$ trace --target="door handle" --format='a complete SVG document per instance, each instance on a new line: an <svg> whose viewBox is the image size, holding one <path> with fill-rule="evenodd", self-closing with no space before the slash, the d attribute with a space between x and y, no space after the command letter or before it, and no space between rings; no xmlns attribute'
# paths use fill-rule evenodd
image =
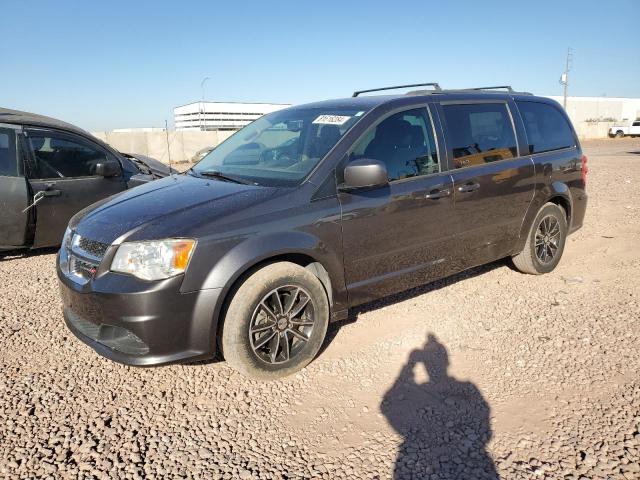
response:
<svg viewBox="0 0 640 480"><path fill-rule="evenodd" d="M450 195L452 190L448 189L435 189L426 194L425 197L427 199L437 199L445 197Z"/></svg>
<svg viewBox="0 0 640 480"><path fill-rule="evenodd" d="M462 193L465 193L472 192L480 188L480 184L475 182L469 182L461 186L459 186L457 190Z"/></svg>
<svg viewBox="0 0 640 480"><path fill-rule="evenodd" d="M27 211L38 204L42 200L46 197L54 197L61 196L61 190L41 190L34 195L32 203L25 208L22 213L28 212Z"/></svg>
<svg viewBox="0 0 640 480"><path fill-rule="evenodd" d="M22 212L23 213L27 212L30 209L39 203L46 196L44 191L39 191L34 195L32 203L25 208Z"/></svg>

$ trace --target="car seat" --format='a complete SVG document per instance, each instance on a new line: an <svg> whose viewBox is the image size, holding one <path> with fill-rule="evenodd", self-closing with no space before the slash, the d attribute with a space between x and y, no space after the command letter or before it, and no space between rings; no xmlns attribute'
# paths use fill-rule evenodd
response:
<svg viewBox="0 0 640 480"><path fill-rule="evenodd" d="M377 128L375 137L366 148L364 153L365 157L381 161L386 164L389 179L393 180L407 176L407 172L415 172L415 167L408 167L408 161L412 156L412 152L411 145L413 137L412 125L407 121L396 117L392 117L382 122Z"/></svg>

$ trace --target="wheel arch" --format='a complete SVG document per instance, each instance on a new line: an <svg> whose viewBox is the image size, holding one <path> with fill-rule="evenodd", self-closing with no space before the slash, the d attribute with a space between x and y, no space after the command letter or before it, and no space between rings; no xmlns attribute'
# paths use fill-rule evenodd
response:
<svg viewBox="0 0 640 480"><path fill-rule="evenodd" d="M224 303L228 303L228 299L241 283L249 276L256 271L270 264L280 262L288 262L296 264L312 272L322 283L327 295L330 305L333 305L333 286L331 278L327 270L321 262L313 256L305 252L299 252L293 251L291 252L275 254L256 261L243 267L226 287L223 291L226 291Z"/></svg>
<svg viewBox="0 0 640 480"><path fill-rule="evenodd" d="M553 203L563 208L567 221L567 226L569 227L571 223L572 215L572 206L571 202L569 198L563 195L555 195L547 200L545 203Z"/></svg>
<svg viewBox="0 0 640 480"><path fill-rule="evenodd" d="M222 330L226 311L234 294L245 279L256 271L270 264L278 262L290 262L306 268L318 278L325 289L331 310L339 311L346 308L347 300L341 253L332 251L319 239L306 232L285 232L248 239L238 244L215 263L210 269L201 284L200 289L214 288L220 290L212 316L212 341L215 342Z"/></svg>
<svg viewBox="0 0 640 480"><path fill-rule="evenodd" d="M569 187L565 184L561 182L553 182L538 191L535 196L523 220L517 244L514 249L514 254L521 252L524 247L533 222L539 211L546 203L553 203L563 208L565 212L567 220L567 226L570 231L573 209L573 204Z"/></svg>
<svg viewBox="0 0 640 480"><path fill-rule="evenodd" d="M222 290L215 309L213 318L212 341L218 352L222 354L221 337L227 310L236 292L247 278L257 271L271 264L281 262L290 262L298 265L312 272L321 282L326 292L329 303L330 311L333 307L334 303L334 287L330 276L324 265L315 258L307 253L292 251L293 252L281 253L257 260L253 263L246 265L240 270L237 273Z"/></svg>

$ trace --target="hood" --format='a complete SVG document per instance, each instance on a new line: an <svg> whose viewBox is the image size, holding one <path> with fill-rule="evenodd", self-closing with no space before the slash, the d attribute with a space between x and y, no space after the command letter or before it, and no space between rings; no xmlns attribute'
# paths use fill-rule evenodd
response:
<svg viewBox="0 0 640 480"><path fill-rule="evenodd" d="M127 153L121 153L130 159L135 163L141 163L148 168L155 177L160 178L167 176L173 173L178 173L175 169L171 168L165 164L153 158L144 155Z"/></svg>
<svg viewBox="0 0 640 480"><path fill-rule="evenodd" d="M110 243L125 234L134 235L135 239L156 239L172 237L190 236L190 231L205 223L209 223L241 209L245 209L274 195L279 189L274 188L239 184L212 179L206 179L185 175L174 175L133 188L101 201L78 213L70 222L70 226L82 236L105 243Z"/></svg>

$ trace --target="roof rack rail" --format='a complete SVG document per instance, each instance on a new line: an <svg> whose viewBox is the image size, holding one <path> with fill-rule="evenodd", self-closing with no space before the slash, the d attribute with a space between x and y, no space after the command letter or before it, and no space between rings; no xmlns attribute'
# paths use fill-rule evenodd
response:
<svg viewBox="0 0 640 480"><path fill-rule="evenodd" d="M515 91L512 87L508 85L503 85L505 86L497 86L481 87L477 87L465 89L464 90L478 91L489 90L495 90L502 89L507 90L508 93L511 93L527 95L533 95L532 93L528 92L524 92Z"/></svg>
<svg viewBox="0 0 640 480"><path fill-rule="evenodd" d="M514 92L514 91L511 86L507 85L502 85L504 86L499 86L479 87L469 88L469 90L490 90L505 89L510 93Z"/></svg>
<svg viewBox="0 0 640 480"><path fill-rule="evenodd" d="M360 95L360 94L381 91L397 89L404 88L416 87L429 86L433 87L435 91L440 91L442 90L438 83L425 83L417 84L403 85L388 87L379 88L356 91L353 93L352 97L356 97Z"/></svg>

